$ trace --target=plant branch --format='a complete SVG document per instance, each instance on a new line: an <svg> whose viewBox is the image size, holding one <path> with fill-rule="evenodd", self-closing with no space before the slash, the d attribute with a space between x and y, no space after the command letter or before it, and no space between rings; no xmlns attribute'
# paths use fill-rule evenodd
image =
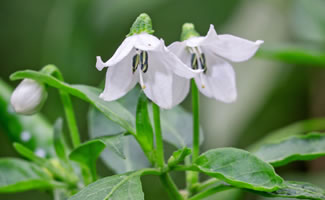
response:
<svg viewBox="0 0 325 200"><path fill-rule="evenodd" d="M70 133L70 135L72 142L74 148L80 145L80 137L77 124L73 107L69 94L63 91L59 90L60 95L66 117L67 122ZM61 73L56 66L52 65L48 65L43 68L41 72L52 75L56 78L61 81L64 81L63 77Z"/></svg>
<svg viewBox="0 0 325 200"><path fill-rule="evenodd" d="M200 138L199 115L199 96L198 89L194 80L194 79L191 80L192 96L192 104L193 124L193 144L192 163L196 160L199 155L200 142ZM188 172L186 173L187 185L187 189L191 192L193 192L194 188L194 184L195 186L197 184L199 180L199 176L198 172Z"/></svg>
<svg viewBox="0 0 325 200"><path fill-rule="evenodd" d="M171 199L176 200L182 200L184 199L180 193L177 187L173 181L168 173L165 173L160 176L160 179L163 185L166 189Z"/></svg>

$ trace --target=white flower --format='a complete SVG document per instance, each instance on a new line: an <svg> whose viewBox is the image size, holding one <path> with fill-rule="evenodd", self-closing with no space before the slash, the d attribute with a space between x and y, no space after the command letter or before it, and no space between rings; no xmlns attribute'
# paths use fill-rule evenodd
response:
<svg viewBox="0 0 325 200"><path fill-rule="evenodd" d="M236 83L235 78L235 73L232 67L227 60L234 62L242 62L247 60L254 55L263 41L259 40L254 42L231 35L217 35L213 25L210 25L209 31L205 37L201 37L194 29L194 25L186 23L183 27L182 42L175 42L167 48L176 55L186 64L193 69L201 69L204 71L195 77L196 84L201 92L205 95L227 103L235 101L237 97Z"/></svg>
<svg viewBox="0 0 325 200"><path fill-rule="evenodd" d="M192 70L185 65L181 60L166 48L163 40L161 40L145 31L135 31L131 29L131 34L125 39L112 57L107 62L103 62L101 58L98 55L96 66L98 70L102 70L104 67L108 67L107 71L105 88L100 97L107 101L113 101L123 96L135 86L139 82L146 96L162 108L170 108L182 102L188 93L188 79L195 77L195 70ZM150 18L146 14L142 14L131 27L139 27L135 25L140 17L144 17L151 24Z"/></svg>
<svg viewBox="0 0 325 200"><path fill-rule="evenodd" d="M24 79L17 87L13 92L11 96L11 104L16 113L22 114L25 115L31 115L39 111L42 107L47 98L47 92L44 85L41 84L36 81L29 79Z"/></svg>

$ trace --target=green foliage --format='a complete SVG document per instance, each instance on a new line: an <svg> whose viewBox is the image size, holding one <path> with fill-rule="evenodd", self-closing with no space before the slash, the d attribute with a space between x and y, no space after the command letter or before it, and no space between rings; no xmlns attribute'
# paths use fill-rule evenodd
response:
<svg viewBox="0 0 325 200"><path fill-rule="evenodd" d="M325 118L316 118L314 119L310 119L297 122L282 128L274 131L270 133L259 141L248 148L251 151L255 151L261 147L262 145L270 143L280 142L290 136L301 135L308 132L324 130L325 128Z"/></svg>
<svg viewBox="0 0 325 200"><path fill-rule="evenodd" d="M198 167L200 171L210 176L217 178L237 187L251 189L259 191L274 191L281 188L283 180L275 172L273 168L270 164L266 163L248 152L239 149L231 148L221 148L208 151L199 156L197 160L195 161L195 165Z"/></svg>
<svg viewBox="0 0 325 200"><path fill-rule="evenodd" d="M325 198L325 190L314 185L309 183L292 181L288 181L284 182L284 187L276 191L267 193L258 193L261 195L268 197L281 197L290 198L303 199L320 200L324 200Z"/></svg>
<svg viewBox="0 0 325 200"><path fill-rule="evenodd" d="M68 161L67 152L67 147L64 140L63 135L62 129L63 123L62 119L60 118L58 119L57 119L54 125L54 147L56 154L58 157L60 159L66 162Z"/></svg>
<svg viewBox="0 0 325 200"><path fill-rule="evenodd" d="M263 47L258 51L257 56L258 56L262 58L266 58L272 60L276 60L293 64L304 65L310 65L322 67L325 67L325 54L323 51L319 50L314 50L309 48L298 46L287 46Z"/></svg>
<svg viewBox="0 0 325 200"><path fill-rule="evenodd" d="M10 158L0 158L0 193L20 192L33 189L48 189L53 187L53 184L51 182L50 175L45 170L34 164L20 159Z"/></svg>
<svg viewBox="0 0 325 200"><path fill-rule="evenodd" d="M91 184L69 199L70 200L109 200L107 199L114 200L144 200L144 195L142 189L140 178L140 174L136 173L129 173L125 174L121 174L108 177L99 180Z"/></svg>
<svg viewBox="0 0 325 200"><path fill-rule="evenodd" d="M171 167L172 167L178 164L183 161L184 161L185 157L191 154L192 150L186 147L183 148L178 150L174 152L173 152L172 156L168 159L168 166Z"/></svg>
<svg viewBox="0 0 325 200"><path fill-rule="evenodd" d="M115 122L128 131L133 134L135 134L135 130L134 127L135 121L131 113L118 102L107 102L98 97L101 92L98 88L82 85L71 85L61 81L55 78L50 75L35 71L29 70L13 73L10 78L13 80L28 78L33 79L46 84L53 87L68 93L92 104L99 110L107 117L111 120Z"/></svg>
<svg viewBox="0 0 325 200"><path fill-rule="evenodd" d="M142 93L141 93L139 98L138 101L136 117L136 136L137 140L142 147L145 153L152 162L154 158L153 156L154 148L153 138L154 132L151 123L148 110L147 100L146 96Z"/></svg>
<svg viewBox="0 0 325 200"><path fill-rule="evenodd" d="M39 165L45 165L47 161L43 158L38 156L33 152L29 149L22 145L18 143L14 143L13 145L16 151L22 156L38 164Z"/></svg>
<svg viewBox="0 0 325 200"><path fill-rule="evenodd" d="M299 160L310 160L315 159L322 156L325 156L325 135L317 133L310 133L310 134L299 136L293 136L280 142L276 143L272 143L261 146L261 148L253 153L258 157L266 162L271 164L276 167L285 165L291 162Z"/></svg>

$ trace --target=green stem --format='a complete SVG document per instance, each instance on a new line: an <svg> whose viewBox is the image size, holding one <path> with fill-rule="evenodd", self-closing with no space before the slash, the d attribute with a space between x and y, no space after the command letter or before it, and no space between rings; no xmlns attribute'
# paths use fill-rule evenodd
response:
<svg viewBox="0 0 325 200"><path fill-rule="evenodd" d="M199 131L200 133L199 118L199 96L198 89L195 83L194 79L191 80L192 98L192 104L193 124L193 145L192 162L193 162L197 159L199 155L200 145L200 136ZM199 181L199 173L197 172L186 172L187 185L187 189L191 192L195 192L195 186Z"/></svg>
<svg viewBox="0 0 325 200"><path fill-rule="evenodd" d="M177 187L173 181L168 173L165 173L161 175L160 178L163 185L166 189L171 199L176 200L182 200L184 199L180 193Z"/></svg>
<svg viewBox="0 0 325 200"><path fill-rule="evenodd" d="M198 89L195 83L194 79L191 80L192 88L192 103L193 121L193 158L192 156L193 161L195 161L199 155L200 142L199 139L199 133L200 129L199 124L199 98Z"/></svg>
<svg viewBox="0 0 325 200"><path fill-rule="evenodd" d="M152 104L153 108L153 113L154 123L156 138L156 145L157 165L161 168L163 168L165 164L164 157L163 140L161 131L160 116L160 110L159 106L154 103Z"/></svg>
<svg viewBox="0 0 325 200"><path fill-rule="evenodd" d="M157 158L156 162L158 166L159 166L161 170L164 170L165 164L164 154L163 143L163 139L161 130L160 115L160 110L159 106L154 103L152 104L153 108L153 113L154 123L156 138L156 152ZM160 178L163 185L166 189L171 199L179 200L183 200L183 198L178 189L176 185L167 172L160 175Z"/></svg>
<svg viewBox="0 0 325 200"><path fill-rule="evenodd" d="M61 101L62 101L67 122L72 142L74 148L80 145L80 137L73 107L69 94L65 92L60 90ZM43 73L50 74L54 76L56 78L61 81L64 81L63 77L61 73L56 66L52 65L46 65L42 70Z"/></svg>

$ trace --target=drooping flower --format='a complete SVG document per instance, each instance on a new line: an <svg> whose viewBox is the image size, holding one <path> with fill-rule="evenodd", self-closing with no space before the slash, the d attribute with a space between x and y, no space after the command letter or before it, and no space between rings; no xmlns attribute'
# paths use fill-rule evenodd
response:
<svg viewBox="0 0 325 200"><path fill-rule="evenodd" d="M12 107L16 113L26 115L30 115L34 114L40 110L45 102L47 98L47 92L44 85L36 81L29 79L24 79L17 87L13 92L10 99Z"/></svg>
<svg viewBox="0 0 325 200"><path fill-rule="evenodd" d="M139 82L146 96L162 108L170 108L182 102L188 92L187 79L194 77L196 72L188 67L176 56L167 49L163 40L152 35L153 31L150 17L146 14L141 14L136 20L132 26L130 32L112 57L107 62L103 62L101 57L97 56L96 68L101 71L104 67L108 67L106 75L106 79L105 88L100 97L107 101L113 101L123 96Z"/></svg>
<svg viewBox="0 0 325 200"><path fill-rule="evenodd" d="M195 70L199 69L204 70L195 77L196 84L203 95L228 103L235 101L237 97L237 91L236 86L235 73L233 68L228 61L235 62L242 62L251 58L256 52L263 41L259 40L254 42L231 35L217 35L213 25L210 25L210 29L205 37L201 36L196 31L193 24L184 23L181 38L182 42L174 42L167 48L181 59L189 67Z"/></svg>

